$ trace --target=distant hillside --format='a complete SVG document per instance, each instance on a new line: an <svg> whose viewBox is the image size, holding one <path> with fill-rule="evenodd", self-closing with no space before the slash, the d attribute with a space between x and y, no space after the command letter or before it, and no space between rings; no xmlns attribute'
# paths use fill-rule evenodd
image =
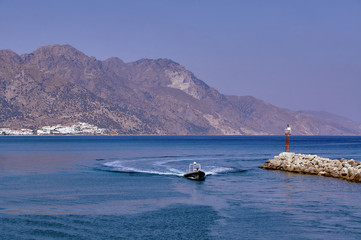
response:
<svg viewBox="0 0 361 240"><path fill-rule="evenodd" d="M52 45L37 49L32 53L19 56L10 50L0 50L0 128L18 129L25 128L36 130L45 126L64 125L71 125L81 122L107 130L107 134L190 134L194 135L213 134L283 134L283 130L287 123L291 124L295 134L320 135L361 135L361 124L334 115L311 112L297 112L280 108L250 96L241 97L224 95L197 78L182 66L168 59L142 59L136 62L126 63L116 57L101 61L88 56L68 45Z"/></svg>

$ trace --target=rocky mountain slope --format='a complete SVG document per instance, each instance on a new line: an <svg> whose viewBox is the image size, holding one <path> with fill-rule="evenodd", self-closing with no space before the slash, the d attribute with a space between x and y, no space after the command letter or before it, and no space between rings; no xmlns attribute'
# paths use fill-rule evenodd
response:
<svg viewBox="0 0 361 240"><path fill-rule="evenodd" d="M328 118L312 112L297 112L280 108L249 96L244 97L223 95L200 80L182 66L168 59L142 59L136 62L126 63L116 57L101 61L88 56L68 45L52 45L39 48L30 54L18 55L10 50L0 50L0 128L18 129L23 128L35 130L45 126L59 125L72 125L78 122L86 123L107 130L108 134L245 134L281 134L286 124L291 124L295 134L320 135L346 135L361 134L361 124L342 118Z"/></svg>

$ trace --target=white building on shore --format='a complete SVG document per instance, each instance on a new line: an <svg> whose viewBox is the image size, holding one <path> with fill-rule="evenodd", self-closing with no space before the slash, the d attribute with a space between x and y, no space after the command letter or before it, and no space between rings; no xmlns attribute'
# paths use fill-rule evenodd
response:
<svg viewBox="0 0 361 240"><path fill-rule="evenodd" d="M98 128L97 126L86 123L80 122L79 123L68 126L61 125L49 126L44 126L37 130L25 129L16 130L8 128L0 128L0 135L82 135L80 134L89 135L101 135L106 133L108 129L102 128Z"/></svg>

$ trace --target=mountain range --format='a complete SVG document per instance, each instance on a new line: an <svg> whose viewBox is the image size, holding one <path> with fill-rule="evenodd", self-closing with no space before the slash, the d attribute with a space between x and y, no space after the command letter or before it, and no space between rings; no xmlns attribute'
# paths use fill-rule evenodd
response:
<svg viewBox="0 0 361 240"><path fill-rule="evenodd" d="M90 124L107 130L107 134L158 134L181 135L281 135L287 123L292 126L294 135L361 135L361 124L330 113L307 111L298 112L278 107L250 96L231 96L222 94L202 81L180 64L168 59L143 59L133 62L125 63L121 59L114 57L101 61L87 55L69 45L51 45L38 48L34 53L19 55L10 50L0 50L0 128L19 129L23 128L32 129L61 124L66 126L80 122Z"/></svg>

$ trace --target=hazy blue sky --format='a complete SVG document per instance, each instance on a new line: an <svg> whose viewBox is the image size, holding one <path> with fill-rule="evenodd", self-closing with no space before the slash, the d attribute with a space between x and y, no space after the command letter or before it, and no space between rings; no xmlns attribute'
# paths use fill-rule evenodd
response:
<svg viewBox="0 0 361 240"><path fill-rule="evenodd" d="M145 58L169 58L183 65L199 78L222 93L236 95L251 95L276 105L294 110L321 110L336 113L361 122L361 0L232 0L143 0L116 1L38 0L27 1L9 0L0 0L0 49L11 49L19 54L29 53L41 46L53 44L69 44L89 55L102 60L115 55L127 62Z"/></svg>

